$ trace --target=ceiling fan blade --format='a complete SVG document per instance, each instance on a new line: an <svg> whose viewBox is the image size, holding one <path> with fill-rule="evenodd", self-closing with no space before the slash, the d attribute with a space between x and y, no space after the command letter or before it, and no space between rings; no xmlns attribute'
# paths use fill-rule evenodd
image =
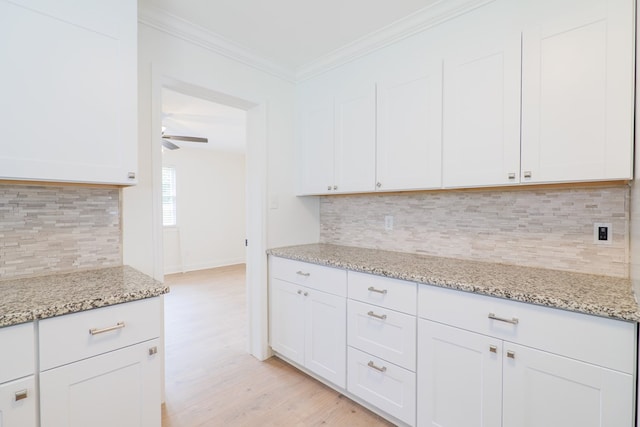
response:
<svg viewBox="0 0 640 427"><path fill-rule="evenodd" d="M165 139L162 139L162 145L166 148L170 150L175 150L180 148L179 146Z"/></svg>
<svg viewBox="0 0 640 427"><path fill-rule="evenodd" d="M164 135L163 133L162 137L163 139L167 139L179 141L191 142L206 143L208 142L208 138L200 137L183 136L169 135Z"/></svg>

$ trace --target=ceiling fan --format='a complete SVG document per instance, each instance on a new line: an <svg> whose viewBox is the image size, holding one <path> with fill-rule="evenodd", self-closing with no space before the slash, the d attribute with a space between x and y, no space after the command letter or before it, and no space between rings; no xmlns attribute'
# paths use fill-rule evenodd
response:
<svg viewBox="0 0 640 427"><path fill-rule="evenodd" d="M202 137L187 136L171 135L167 135L162 131L162 145L169 150L173 150L181 148L170 140L177 141L189 142L204 143L208 143L208 138Z"/></svg>

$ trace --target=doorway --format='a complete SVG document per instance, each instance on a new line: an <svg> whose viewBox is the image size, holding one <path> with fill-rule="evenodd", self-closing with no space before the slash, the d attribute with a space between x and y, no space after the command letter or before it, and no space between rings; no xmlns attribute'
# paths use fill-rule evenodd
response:
<svg viewBox="0 0 640 427"><path fill-rule="evenodd" d="M154 277L161 279L164 275L164 250L162 216L162 90L166 89L246 111L246 155L245 159L246 177L245 197L246 201L246 237L249 242L245 252L246 261L247 331L247 352L260 360L264 360L271 356L268 344L268 312L266 279L267 275L266 236L266 167L267 103L263 100L252 100L185 82L166 75L156 68L153 72L152 83L151 109L152 139L158 144L152 144L151 159L153 174L153 207L154 216L152 224L154 245L153 244Z"/></svg>
<svg viewBox="0 0 640 427"><path fill-rule="evenodd" d="M162 178L163 254L164 274L180 273L245 263L246 213L245 195L246 181L245 163L246 143L246 110L237 108L163 88L162 95Z"/></svg>

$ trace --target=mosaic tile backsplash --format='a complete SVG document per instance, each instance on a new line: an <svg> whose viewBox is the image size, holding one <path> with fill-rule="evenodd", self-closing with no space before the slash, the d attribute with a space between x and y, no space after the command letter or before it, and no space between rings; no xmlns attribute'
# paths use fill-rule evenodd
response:
<svg viewBox="0 0 640 427"><path fill-rule="evenodd" d="M115 266L122 264L120 214L120 190L111 188L98 188L61 186L0 185L0 279L31 276L91 268Z"/></svg>
<svg viewBox="0 0 640 427"><path fill-rule="evenodd" d="M530 189L434 192L340 196L325 196L320 199L321 242L455 258L485 261L622 277L629 277L629 186L623 185L612 187L594 187L559 189ZM612 223L613 238L611 244L595 244L593 229L596 222ZM385 231L385 216L393 216L393 231Z"/></svg>

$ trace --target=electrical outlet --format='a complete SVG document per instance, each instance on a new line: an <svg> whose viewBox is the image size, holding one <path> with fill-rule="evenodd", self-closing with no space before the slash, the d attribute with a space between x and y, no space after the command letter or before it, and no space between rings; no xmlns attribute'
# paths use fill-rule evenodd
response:
<svg viewBox="0 0 640 427"><path fill-rule="evenodd" d="M394 220L393 216L389 215L387 215L386 217L385 215L384 221L385 231L392 231L394 226Z"/></svg>
<svg viewBox="0 0 640 427"><path fill-rule="evenodd" d="M612 223L594 223L594 243L599 244L612 244Z"/></svg>

